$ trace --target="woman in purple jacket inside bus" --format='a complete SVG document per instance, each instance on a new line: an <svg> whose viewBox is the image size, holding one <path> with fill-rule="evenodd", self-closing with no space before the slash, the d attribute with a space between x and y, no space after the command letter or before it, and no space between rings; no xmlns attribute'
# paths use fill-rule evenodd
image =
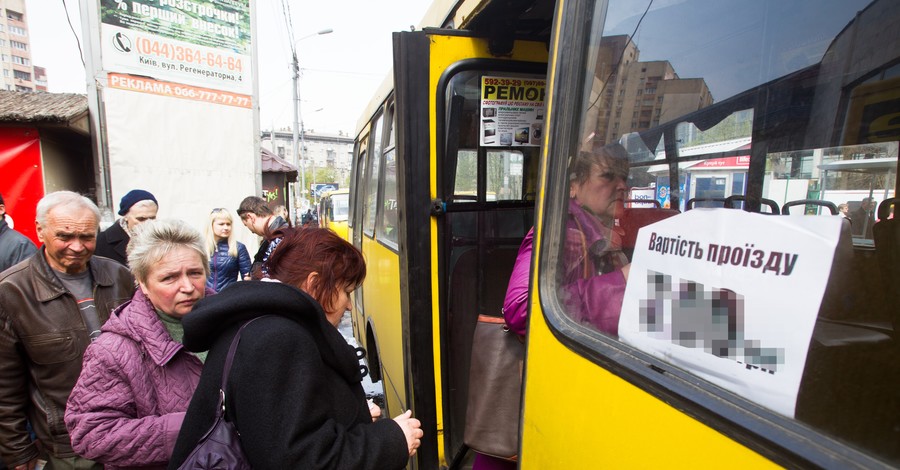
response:
<svg viewBox="0 0 900 470"><path fill-rule="evenodd" d="M602 332L617 336L619 316L626 283L631 264L621 250L622 231L614 222L622 214L627 191L626 181L629 169L627 153L619 144L606 146L593 153L581 152L570 165L570 193L563 258L562 299L569 315L578 322L592 326Z"/></svg>
<svg viewBox="0 0 900 470"><path fill-rule="evenodd" d="M570 191L563 258L563 297L569 314L578 322L590 325L607 334L616 335L620 310L630 266L629 261L621 251L621 232L615 225L615 219L621 215L627 191L628 162L627 155L621 146L606 146L596 153L582 152L570 166ZM504 314L507 325L517 334L524 335L533 233L533 228L527 234L520 247L504 301Z"/></svg>
<svg viewBox="0 0 900 470"><path fill-rule="evenodd" d="M621 233L615 225L615 219L621 216L626 196L629 165L625 149L618 145L609 145L594 153L582 152L571 162L569 171L570 189L564 246L561 293L567 311L573 319L611 335L617 335L619 317L630 263L621 250ZM533 227L525 237L519 249L504 301L503 310L505 321L510 330L521 336L525 336L530 267L533 249ZM516 463L476 453L473 470L503 470L516 468Z"/></svg>

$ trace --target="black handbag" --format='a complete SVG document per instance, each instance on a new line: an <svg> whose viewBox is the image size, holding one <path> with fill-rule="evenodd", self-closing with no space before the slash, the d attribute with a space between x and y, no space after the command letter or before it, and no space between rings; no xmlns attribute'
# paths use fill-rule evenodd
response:
<svg viewBox="0 0 900 470"><path fill-rule="evenodd" d="M251 323L261 317L257 317L243 324L236 334L232 341L226 357L215 418L213 425L200 440L194 449L177 469L182 470L253 470L241 446L239 433L234 425L225 418L225 390L236 349L240 340L242 331Z"/></svg>

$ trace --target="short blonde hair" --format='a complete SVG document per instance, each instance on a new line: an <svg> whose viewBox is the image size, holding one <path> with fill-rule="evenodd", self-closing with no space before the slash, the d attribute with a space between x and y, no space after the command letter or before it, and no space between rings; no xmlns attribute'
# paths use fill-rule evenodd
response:
<svg viewBox="0 0 900 470"><path fill-rule="evenodd" d="M200 233L185 222L177 219L161 219L159 220L149 220L137 226L127 248L128 264L133 275L139 282L146 282L148 276L152 267L160 261L164 256L177 247L184 247L192 249L200 255L205 274L209 275L209 258L204 248Z"/></svg>

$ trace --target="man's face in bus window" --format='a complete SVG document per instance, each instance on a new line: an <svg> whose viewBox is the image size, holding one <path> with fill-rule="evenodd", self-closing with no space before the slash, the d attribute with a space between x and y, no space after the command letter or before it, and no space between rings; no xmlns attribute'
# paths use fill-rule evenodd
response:
<svg viewBox="0 0 900 470"><path fill-rule="evenodd" d="M598 216L608 218L615 218L617 214L621 212L626 194L627 188L625 176L602 163L594 163L591 168L590 174L584 182L573 182L570 187L570 197L575 198L577 202Z"/></svg>

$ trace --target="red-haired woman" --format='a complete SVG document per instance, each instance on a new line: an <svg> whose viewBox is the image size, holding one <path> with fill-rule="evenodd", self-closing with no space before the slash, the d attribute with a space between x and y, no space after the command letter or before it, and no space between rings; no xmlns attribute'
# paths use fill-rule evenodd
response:
<svg viewBox="0 0 900 470"><path fill-rule="evenodd" d="M243 331L226 388L226 417L237 427L244 452L253 468L305 468L388 469L405 467L409 457L415 453L423 433L418 420L411 417L409 411L393 419L373 420L361 383L361 372L354 348L348 345L336 328L346 310L351 307L350 296L365 278L365 263L360 252L328 229L282 229L283 239L266 263L269 280L238 283L198 304L184 322L184 346L193 351L209 350L207 362L181 429L169 467L178 468L213 423L225 358L237 329L248 321L261 316Z"/></svg>

